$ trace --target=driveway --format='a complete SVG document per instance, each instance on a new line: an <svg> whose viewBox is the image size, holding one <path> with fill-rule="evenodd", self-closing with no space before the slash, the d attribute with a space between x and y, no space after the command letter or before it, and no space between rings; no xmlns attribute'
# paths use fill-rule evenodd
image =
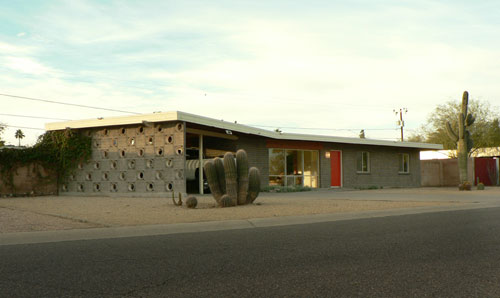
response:
<svg viewBox="0 0 500 298"><path fill-rule="evenodd" d="M453 188L428 188L365 190L321 190L297 193L261 193L255 204L229 208L216 208L214 199L209 195L197 196L199 204L196 209L174 206L170 198L134 198L49 196L20 198L0 198L0 233L4 233L114 227L169 224L235 220L262 219L278 217L336 214L350 214L362 212L379 212L385 210L429 210L433 208L456 208L465 209L500 205L500 188L492 187L482 191L460 192Z"/></svg>

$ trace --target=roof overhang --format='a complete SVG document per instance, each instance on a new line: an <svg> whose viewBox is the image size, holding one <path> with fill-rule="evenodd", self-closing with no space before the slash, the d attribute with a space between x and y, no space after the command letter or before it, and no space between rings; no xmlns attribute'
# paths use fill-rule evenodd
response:
<svg viewBox="0 0 500 298"><path fill-rule="evenodd" d="M113 126L134 125L150 122L150 123L172 121L181 121L238 132L282 140L293 140L351 144L368 145L398 147L422 149L423 150L442 150L443 146L439 144L389 141L383 140L355 138L342 137L318 135L283 133L274 132L249 126L206 117L178 111L168 112L115 117L81 120L47 123L45 127L47 131L70 129L92 128Z"/></svg>

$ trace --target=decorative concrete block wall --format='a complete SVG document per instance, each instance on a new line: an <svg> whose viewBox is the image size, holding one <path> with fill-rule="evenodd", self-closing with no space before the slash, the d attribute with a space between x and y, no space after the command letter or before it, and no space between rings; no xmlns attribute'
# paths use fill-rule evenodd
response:
<svg viewBox="0 0 500 298"><path fill-rule="evenodd" d="M72 195L161 196L170 195L172 191L186 193L186 185L184 177L185 155L185 138L186 124L182 122L164 122L147 125L133 125L117 127L104 127L88 129L82 131L92 137L92 157L88 162L79 164L77 169L60 185L60 195Z"/></svg>

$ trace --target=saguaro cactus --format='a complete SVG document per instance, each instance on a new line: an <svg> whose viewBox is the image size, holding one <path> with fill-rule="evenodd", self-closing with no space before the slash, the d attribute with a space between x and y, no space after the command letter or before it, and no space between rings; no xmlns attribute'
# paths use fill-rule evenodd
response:
<svg viewBox="0 0 500 298"><path fill-rule="evenodd" d="M458 115L458 134L454 131L449 122L447 122L446 127L447 132L450 138L455 142L457 142L457 151L459 170L459 175L461 184L467 181L468 177L468 155L473 145L473 142L469 133L468 128L474 123L475 119L474 115L468 112L468 92L464 91L462 99L461 111Z"/></svg>
<svg viewBox="0 0 500 298"><path fill-rule="evenodd" d="M248 168L248 158L245 150L241 149L236 152L236 163L234 156L230 151L226 153L223 160L219 158L206 162L204 167L209 186L213 196L219 206L223 207L250 204L257 198L260 190L260 172L256 167Z"/></svg>
<svg viewBox="0 0 500 298"><path fill-rule="evenodd" d="M238 205L242 205L246 204L249 185L249 178L248 159L245 150L239 149L236 154L236 161L238 177Z"/></svg>

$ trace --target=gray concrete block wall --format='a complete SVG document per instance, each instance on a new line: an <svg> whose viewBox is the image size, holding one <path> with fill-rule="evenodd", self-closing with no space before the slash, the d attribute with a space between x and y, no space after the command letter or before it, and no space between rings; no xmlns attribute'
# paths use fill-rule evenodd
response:
<svg viewBox="0 0 500 298"><path fill-rule="evenodd" d="M249 167L256 167L259 169L261 176L261 186L264 187L269 185L269 151L266 145L266 139L261 137L256 137L249 135L238 135L239 138L237 142L237 149L243 149L247 152L249 163Z"/></svg>
<svg viewBox="0 0 500 298"><path fill-rule="evenodd" d="M322 188L329 187L331 183L330 159L326 157L326 152L334 150L342 150L342 169L343 187L352 188L361 188L374 186L393 187L419 187L421 177L419 153L419 149L375 146L366 146L343 144L325 144L325 148L320 151L320 168L321 175L320 179ZM370 152L370 173L357 173L357 154L362 151ZM410 171L407 175L399 173L399 153L407 153L410 157Z"/></svg>
<svg viewBox="0 0 500 298"><path fill-rule="evenodd" d="M59 191L61 195L75 195L160 196L171 195L172 191L186 193L186 185L184 177L185 155L185 137L186 125L182 122L161 122L148 127L141 125L134 125L115 127L106 127L87 129L82 131L92 137L92 155L88 162L79 164L78 168L60 186Z"/></svg>

